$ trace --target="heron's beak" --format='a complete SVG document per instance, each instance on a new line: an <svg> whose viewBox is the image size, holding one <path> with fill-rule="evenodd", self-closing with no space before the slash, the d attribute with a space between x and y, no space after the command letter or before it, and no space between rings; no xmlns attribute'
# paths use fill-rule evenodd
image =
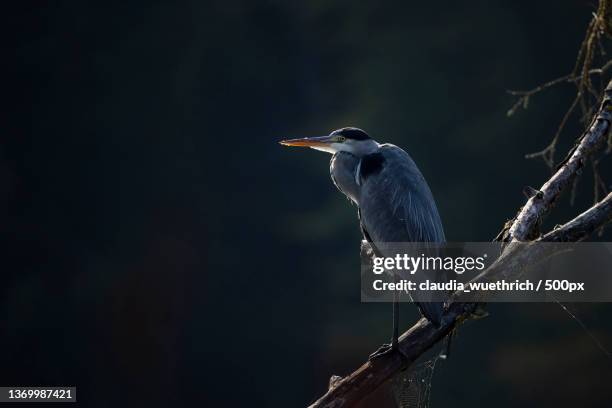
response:
<svg viewBox="0 0 612 408"><path fill-rule="evenodd" d="M293 139L283 140L279 142L281 145L290 146L309 147L313 148L322 147L328 147L332 142L332 137L328 136L322 136L320 137L313 137L307 138Z"/></svg>

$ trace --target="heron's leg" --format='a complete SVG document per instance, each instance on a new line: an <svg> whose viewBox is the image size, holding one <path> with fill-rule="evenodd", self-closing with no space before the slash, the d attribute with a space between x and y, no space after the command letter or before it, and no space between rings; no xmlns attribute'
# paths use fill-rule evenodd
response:
<svg viewBox="0 0 612 408"><path fill-rule="evenodd" d="M399 296L395 290L393 292L393 328L391 344L391 348L394 350L398 349L399 325ZM394 276L394 283L396 283L396 279Z"/></svg>
<svg viewBox="0 0 612 408"><path fill-rule="evenodd" d="M400 349L398 340L399 334L399 294L394 289L393 294L393 301L392 305L393 309L393 319L392 338L390 344L384 344L372 354L369 357L370 360L374 360L378 358L396 353L399 353L403 366L408 366L408 359ZM394 283L397 283L397 279L395 274L393 274L393 279Z"/></svg>

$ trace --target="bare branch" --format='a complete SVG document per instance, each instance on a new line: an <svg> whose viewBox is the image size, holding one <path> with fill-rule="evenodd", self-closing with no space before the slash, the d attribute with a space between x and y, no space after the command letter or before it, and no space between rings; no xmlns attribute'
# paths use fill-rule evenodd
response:
<svg viewBox="0 0 612 408"><path fill-rule="evenodd" d="M608 223L612 221L612 193L609 193L604 199L575 218L558 228L544 235L540 240L550 242L573 242L583 240L596 230L601 228Z"/></svg>
<svg viewBox="0 0 612 408"><path fill-rule="evenodd" d="M405 367L398 353L394 353L382 358L367 362L350 375L335 383L328 392L310 406L312 408L330 408L351 407L371 393ZM474 309L476 305L453 303L447 311L441 325L437 328L424 318L422 318L399 338L399 347L411 363L451 332L458 322L469 316Z"/></svg>
<svg viewBox="0 0 612 408"><path fill-rule="evenodd" d="M512 116L516 111L520 107L526 108L531 97L549 88L562 83L571 83L575 84L583 78L572 73L555 79L545 83L526 91L508 90L507 92L511 95L519 97L513 106L507 111L507 116ZM588 75L602 75L612 67L612 60L610 60L601 67L588 70Z"/></svg>
<svg viewBox="0 0 612 408"><path fill-rule="evenodd" d="M576 97L563 117L553 138L549 145L542 151L529 154L525 154L525 158L530 159L542 157L548 167L553 168L554 166L554 156L556 149L557 144L561 133L565 127L566 123L581 99L581 95L579 92Z"/></svg>
<svg viewBox="0 0 612 408"><path fill-rule="evenodd" d="M576 95L570 107L566 112L553 138L547 147L540 151L526 155L527 159L542 158L552 172L555 163L554 156L559 137L573 111L579 105L581 113L580 121L584 126L590 120L595 109L594 105L601 99L600 91L601 85L598 88L594 87L591 76L599 73L601 82L601 77L612 65L612 60L607 61L600 69L592 69L591 67L598 54L602 57L606 57L606 52L602 42L602 37L606 34L610 35L610 20L609 11L612 0L600 0L597 9L588 25L584 38L582 42L571 74L548 82L529 91L512 91L511 94L519 97L506 114L512 116L520 106L527 109L530 97L546 89L563 82L573 83L576 87Z"/></svg>
<svg viewBox="0 0 612 408"><path fill-rule="evenodd" d="M556 172L540 189L543 195L530 198L521 210L509 230L509 239L522 241L531 239L538 234L537 227L542 218L552 207L557 199L566 188L571 185L579 169L583 167L589 157L603 147L607 139L612 117L610 106L612 95L612 80L605 89L605 95L598 112L587 131L583 135L566 160L561 164Z"/></svg>

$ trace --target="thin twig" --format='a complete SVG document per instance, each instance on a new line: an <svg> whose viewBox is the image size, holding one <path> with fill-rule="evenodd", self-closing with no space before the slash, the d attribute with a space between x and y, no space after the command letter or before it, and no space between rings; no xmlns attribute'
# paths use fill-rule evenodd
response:
<svg viewBox="0 0 612 408"><path fill-rule="evenodd" d="M512 116L519 107L525 104L524 98L530 98L530 97L558 84L565 83L575 83L582 78L572 73L567 75L560 77L540 85L532 89L524 91L516 90L507 90L507 93L514 96L518 96L519 98L508 112L508 116ZM589 75L602 75L612 68L612 59L599 68L591 69L588 72Z"/></svg>
<svg viewBox="0 0 612 408"><path fill-rule="evenodd" d="M525 158L530 159L542 157L548 166L552 170L554 167L554 157L559 137L567 122L581 98L580 92L576 97L568 110L565 114L561 121L555 134L550 144L542 151L529 154L525 154Z"/></svg>
<svg viewBox="0 0 612 408"><path fill-rule="evenodd" d="M608 70L612 64L612 60L607 61L601 68L593 69L591 67L598 53L603 57L607 54L601 40L605 32L609 34L607 23L609 4L611 0L600 0L597 9L588 25L585 35L578 52L574 67L570 75L555 79L528 91L508 91L513 95L519 97L507 113L508 117L512 115L522 106L526 110L530 97L546 89L563 82L573 83L576 87L576 96L563 118L551 142L543 150L524 156L529 159L542 158L546 165L553 171L555 165L554 154L562 131L571 115L577 106L581 107L580 123L586 126L595 111L594 104L601 99L601 94L593 85L591 76L595 74L602 76L604 72Z"/></svg>

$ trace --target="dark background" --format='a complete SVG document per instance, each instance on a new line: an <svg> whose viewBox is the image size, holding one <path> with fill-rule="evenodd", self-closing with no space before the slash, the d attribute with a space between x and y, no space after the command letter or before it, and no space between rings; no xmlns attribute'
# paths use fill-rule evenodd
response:
<svg viewBox="0 0 612 408"><path fill-rule="evenodd" d="M571 101L573 89L567 84L532 99L528 111L505 117L514 100L505 90L528 88L570 72L595 3L584 1L361 2L349 1L220 1L134 2L39 1L3 6L3 107L0 118L0 234L2 251L0 297L0 385L76 385L83 406L304 406L325 392L331 374L346 375L390 336L390 304L360 304L358 249L360 236L355 210L335 189L328 176L328 156L318 152L282 148L279 139L326 134L347 124L364 128L376 139L401 145L414 157L432 187L450 241L490 241L524 201L521 191L525 185L539 186L549 174L542 161L526 161L523 154L544 148ZM438 365L433 381L432 406L610 406L612 362L558 305L490 305L491 317L465 326L457 335L451 359ZM568 305L608 349L612 344L611 305ZM549 228L585 208L592 202L592 178L586 171L573 209L565 199L548 221ZM581 131L575 119L562 137L562 153ZM406 329L418 316L413 306L404 305L402 320ZM368 402L368 407L388 404L384 390Z"/></svg>

